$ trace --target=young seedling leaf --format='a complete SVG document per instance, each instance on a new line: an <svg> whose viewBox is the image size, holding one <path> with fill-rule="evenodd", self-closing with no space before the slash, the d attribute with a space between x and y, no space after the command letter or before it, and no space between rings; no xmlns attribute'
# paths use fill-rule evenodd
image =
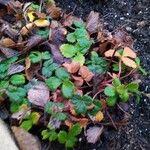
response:
<svg viewBox="0 0 150 150"><path fill-rule="evenodd" d="M104 91L105 95L111 97L115 96L116 95L115 88L111 86L107 86Z"/></svg>

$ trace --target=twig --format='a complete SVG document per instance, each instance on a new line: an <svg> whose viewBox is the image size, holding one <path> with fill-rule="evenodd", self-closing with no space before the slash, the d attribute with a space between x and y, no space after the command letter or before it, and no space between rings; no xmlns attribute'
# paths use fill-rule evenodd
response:
<svg viewBox="0 0 150 150"><path fill-rule="evenodd" d="M117 129L116 124L114 122L111 116L107 110L106 111L106 112L112 123L112 124L117 131Z"/></svg>
<svg viewBox="0 0 150 150"><path fill-rule="evenodd" d="M101 90L99 90L93 97L94 100L97 96L99 94L105 90L103 89Z"/></svg>
<svg viewBox="0 0 150 150"><path fill-rule="evenodd" d="M131 115L125 111L119 104L117 104L118 108L122 111L129 116Z"/></svg>

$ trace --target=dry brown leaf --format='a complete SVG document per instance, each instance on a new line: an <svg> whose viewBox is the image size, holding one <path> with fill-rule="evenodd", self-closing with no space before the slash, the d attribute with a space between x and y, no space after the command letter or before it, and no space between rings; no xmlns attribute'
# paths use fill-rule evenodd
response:
<svg viewBox="0 0 150 150"><path fill-rule="evenodd" d="M86 118L79 118L78 120L78 124L79 123L82 128L83 126L83 128L87 126L89 120Z"/></svg>
<svg viewBox="0 0 150 150"><path fill-rule="evenodd" d="M36 14L37 18L44 19L46 18L46 14L44 13L38 12L36 12L35 16Z"/></svg>
<svg viewBox="0 0 150 150"><path fill-rule="evenodd" d="M136 53L131 49L129 47L125 47L123 53L122 57L126 57L135 58L137 57Z"/></svg>
<svg viewBox="0 0 150 150"><path fill-rule="evenodd" d="M38 82L38 84L32 87L28 92L28 98L31 103L36 105L39 106L44 107L45 104L49 101L49 97L50 95L48 87L44 84L46 83L40 82Z"/></svg>
<svg viewBox="0 0 150 150"><path fill-rule="evenodd" d="M40 150L41 148L41 146L39 141L36 136L36 139L34 136L23 129L19 127L12 126L11 128L13 132L19 146L21 150Z"/></svg>
<svg viewBox="0 0 150 150"><path fill-rule="evenodd" d="M86 134L87 140L89 143L95 144L98 140L103 131L104 127L103 126L99 127L98 126L94 126L92 127L91 127L88 129Z"/></svg>
<svg viewBox="0 0 150 150"><path fill-rule="evenodd" d="M65 122L64 122L66 126L68 126L70 129L73 125L73 123L69 120L65 120Z"/></svg>
<svg viewBox="0 0 150 150"><path fill-rule="evenodd" d="M75 80L74 81L75 86L80 87L82 86L84 82L83 79L83 78L77 76L73 76L71 77Z"/></svg>
<svg viewBox="0 0 150 150"><path fill-rule="evenodd" d="M51 17L55 19L60 17L61 15L61 8L57 7L54 5L49 7L48 6L47 12Z"/></svg>
<svg viewBox="0 0 150 150"><path fill-rule="evenodd" d="M88 82L89 81L93 78L94 74L87 68L89 67L83 66L79 69L79 70L78 74L81 75L81 76L84 80Z"/></svg>
<svg viewBox="0 0 150 150"><path fill-rule="evenodd" d="M135 62L131 59L126 57L124 57L121 59L123 63L127 66L131 67L132 68L137 68L137 66Z"/></svg>
<svg viewBox="0 0 150 150"><path fill-rule="evenodd" d="M0 40L0 45L7 47L11 47L11 46L15 45L15 43L12 39L8 38L5 38Z"/></svg>
<svg viewBox="0 0 150 150"><path fill-rule="evenodd" d="M86 26L86 27L90 34L95 33L97 32L99 25L99 13L92 11L91 11L87 19Z"/></svg>
<svg viewBox="0 0 150 150"><path fill-rule="evenodd" d="M69 73L76 73L80 68L80 64L76 62L66 63L66 61L63 65L67 70Z"/></svg>
<svg viewBox="0 0 150 150"><path fill-rule="evenodd" d="M95 121L100 122L104 119L104 114L100 111L96 114L95 119Z"/></svg>
<svg viewBox="0 0 150 150"><path fill-rule="evenodd" d="M122 56L117 52L118 51L114 52L116 51L112 49L109 50L104 53L105 57L112 57L113 55L113 54L115 55L113 56L120 57ZM115 53L116 54L113 53L115 52Z"/></svg>
<svg viewBox="0 0 150 150"><path fill-rule="evenodd" d="M21 29L20 32L22 35L25 35L29 33L34 27L34 23L30 23L28 24Z"/></svg>

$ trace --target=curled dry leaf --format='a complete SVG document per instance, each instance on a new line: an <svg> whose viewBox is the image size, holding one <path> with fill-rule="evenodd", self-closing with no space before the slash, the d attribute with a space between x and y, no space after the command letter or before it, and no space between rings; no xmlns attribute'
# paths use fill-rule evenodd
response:
<svg viewBox="0 0 150 150"><path fill-rule="evenodd" d="M38 140L36 136L36 138L31 134L29 133L25 130L19 127L12 126L11 128L13 132L19 146L21 150L40 150L41 148L41 146L39 140Z"/></svg>
<svg viewBox="0 0 150 150"><path fill-rule="evenodd" d="M23 27L20 31L21 34L24 35L28 34L34 27L34 23L28 23L27 25Z"/></svg>
<svg viewBox="0 0 150 150"><path fill-rule="evenodd" d="M93 78L94 74L87 68L89 67L84 66L83 65L80 69L78 74L81 75L81 76L84 80L88 82L89 81Z"/></svg>
<svg viewBox="0 0 150 150"><path fill-rule="evenodd" d="M7 47L10 47L15 45L15 43L12 39L8 38L5 38L0 40L0 45Z"/></svg>
<svg viewBox="0 0 150 150"><path fill-rule="evenodd" d="M76 62L66 63L66 61L63 65L67 70L69 73L76 73L80 68L80 64Z"/></svg>
<svg viewBox="0 0 150 150"><path fill-rule="evenodd" d="M104 127L103 126L99 127L97 126L93 126L95 127L91 127L87 130L86 134L87 140L89 143L95 144L98 140L103 131Z"/></svg>
<svg viewBox="0 0 150 150"><path fill-rule="evenodd" d="M137 56L135 52L131 49L129 47L125 47L123 53L123 57L127 57L136 58Z"/></svg>
<svg viewBox="0 0 150 150"><path fill-rule="evenodd" d="M48 87L44 84L46 83L40 82L39 81L38 85L33 86L28 92L28 98L30 102L38 106L44 107L44 106L49 100L49 96L50 96Z"/></svg>
<svg viewBox="0 0 150 150"><path fill-rule="evenodd" d="M131 67L132 68L137 68L137 64L131 59L126 57L124 57L121 59L123 63L127 66Z"/></svg>
<svg viewBox="0 0 150 150"><path fill-rule="evenodd" d="M50 23L48 20L44 19L37 19L39 20L35 20L34 23L37 27L47 27L51 24Z"/></svg>
<svg viewBox="0 0 150 150"><path fill-rule="evenodd" d="M117 51L115 52L115 50L111 49L105 52L104 55L105 55L105 57L112 57L113 55L117 57L121 57L121 55ZM116 53L114 54L114 53Z"/></svg>
<svg viewBox="0 0 150 150"><path fill-rule="evenodd" d="M74 81L75 86L80 87L82 86L84 82L83 79L83 78L77 76L73 76L71 77L75 80Z"/></svg>
<svg viewBox="0 0 150 150"><path fill-rule="evenodd" d="M99 13L92 11L91 11L87 19L86 26L86 27L90 34L97 32L99 25Z"/></svg>

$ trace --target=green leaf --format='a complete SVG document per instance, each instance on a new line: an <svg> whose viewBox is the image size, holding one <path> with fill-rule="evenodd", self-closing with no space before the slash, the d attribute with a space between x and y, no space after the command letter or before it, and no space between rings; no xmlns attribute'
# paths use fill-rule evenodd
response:
<svg viewBox="0 0 150 150"><path fill-rule="evenodd" d="M10 105L10 111L13 113L19 111L20 104L18 103L12 102Z"/></svg>
<svg viewBox="0 0 150 150"><path fill-rule="evenodd" d="M74 56L77 52L77 51L76 47L70 44L64 44L60 46L60 51L62 52L63 56L67 57L65 58L70 58Z"/></svg>
<svg viewBox="0 0 150 150"><path fill-rule="evenodd" d="M100 101L101 100L94 100L93 103L95 105L93 109L92 109L90 113L89 111L90 115L94 116L102 109L102 105Z"/></svg>
<svg viewBox="0 0 150 150"><path fill-rule="evenodd" d="M76 142L77 142L77 138L75 137L71 137L66 141L65 146L67 148L73 148Z"/></svg>
<svg viewBox="0 0 150 150"><path fill-rule="evenodd" d="M55 77L51 77L45 81L50 90L54 91L60 86L62 82L59 78Z"/></svg>
<svg viewBox="0 0 150 150"><path fill-rule="evenodd" d="M24 130L29 131L32 127L32 121L30 120L25 120L27 121L23 121L20 126L20 127L26 129Z"/></svg>
<svg viewBox="0 0 150 150"><path fill-rule="evenodd" d="M20 74L15 74L17 75L13 75L10 79L10 82L15 85L20 85L25 84L25 79L24 75Z"/></svg>
<svg viewBox="0 0 150 150"><path fill-rule="evenodd" d="M79 53L73 58L73 61L80 63L81 67L85 62L85 58L83 54Z"/></svg>
<svg viewBox="0 0 150 150"><path fill-rule="evenodd" d="M56 134L55 130L51 130L53 131L50 131L49 140L51 141L55 141L57 138L57 132Z"/></svg>
<svg viewBox="0 0 150 150"><path fill-rule="evenodd" d="M26 90L24 88L20 88L19 86L19 88L13 87L14 88L9 88L7 92L6 93L8 97L9 97L11 101L21 102L22 100L26 95Z"/></svg>
<svg viewBox="0 0 150 150"><path fill-rule="evenodd" d="M117 103L117 97L108 97L106 101L108 106L112 107L116 105L115 104Z"/></svg>
<svg viewBox="0 0 150 150"><path fill-rule="evenodd" d="M43 52L42 53L42 58L43 60L47 60L51 58L51 56L49 52L47 51Z"/></svg>
<svg viewBox="0 0 150 150"><path fill-rule="evenodd" d="M76 38L74 33L71 33L67 35L67 41L73 43L76 41Z"/></svg>
<svg viewBox="0 0 150 150"><path fill-rule="evenodd" d="M9 81L2 80L4 81L0 81L0 89L6 89L9 85Z"/></svg>
<svg viewBox="0 0 150 150"><path fill-rule="evenodd" d="M85 25L83 21L74 21L74 23L73 23L76 27L81 28L85 28Z"/></svg>
<svg viewBox="0 0 150 150"><path fill-rule="evenodd" d="M82 99L87 106L91 105L93 101L91 97L86 95L85 94L82 98Z"/></svg>
<svg viewBox="0 0 150 150"><path fill-rule="evenodd" d="M67 118L66 114L61 112L57 112L59 113L56 113L54 117L59 120L62 121L66 120Z"/></svg>
<svg viewBox="0 0 150 150"><path fill-rule="evenodd" d="M139 84L137 83L131 82L133 83L129 83L127 86L128 91L133 92L138 92Z"/></svg>
<svg viewBox="0 0 150 150"><path fill-rule="evenodd" d="M82 98L80 97L82 96L76 95L75 96L74 95L72 99L71 99L73 104L75 107L76 112L79 114L85 114L87 110L86 105Z"/></svg>
<svg viewBox="0 0 150 150"><path fill-rule="evenodd" d="M125 85L124 84L120 84L122 85L117 86L116 91L117 89L118 94L120 94L124 93L127 89Z"/></svg>
<svg viewBox="0 0 150 150"><path fill-rule="evenodd" d="M47 130L43 130L41 133L43 141L44 140L48 139L50 135L50 134L49 130L45 129Z"/></svg>
<svg viewBox="0 0 150 150"><path fill-rule="evenodd" d="M31 115L31 119L33 124L37 124L39 120L40 116L41 115L37 112L32 112Z"/></svg>
<svg viewBox="0 0 150 150"><path fill-rule="evenodd" d="M129 99L129 94L127 90L124 91L124 92L119 95L119 96L123 102L127 102Z"/></svg>
<svg viewBox="0 0 150 150"><path fill-rule="evenodd" d="M74 33L77 39L86 38L88 38L88 34L85 28L77 28Z"/></svg>
<svg viewBox="0 0 150 150"><path fill-rule="evenodd" d="M62 88L61 88L63 96L66 98L71 98L73 96L75 88L74 89L74 84L70 81L68 80L64 80L63 83Z"/></svg>
<svg viewBox="0 0 150 150"><path fill-rule="evenodd" d="M115 96L116 92L115 93L115 88L111 86L107 86L104 91L105 95L111 97Z"/></svg>
<svg viewBox="0 0 150 150"><path fill-rule="evenodd" d="M79 125L81 124L75 123L77 124L73 125L69 131L68 135L69 137L72 136L76 136L80 134L82 130L81 126Z"/></svg>
<svg viewBox="0 0 150 150"><path fill-rule="evenodd" d="M55 74L59 79L64 80L70 78L70 75L67 71L67 70L61 67L59 68L55 71Z"/></svg>
<svg viewBox="0 0 150 150"><path fill-rule="evenodd" d="M64 144L67 140L67 132L65 131L60 131L58 134L58 141L62 144Z"/></svg>
<svg viewBox="0 0 150 150"><path fill-rule="evenodd" d="M32 63L37 63L41 61L42 57L41 53L37 51L34 51L30 53L29 57Z"/></svg>
<svg viewBox="0 0 150 150"><path fill-rule="evenodd" d="M112 83L114 87L120 86L121 85L121 81L117 78L115 78Z"/></svg>
<svg viewBox="0 0 150 150"><path fill-rule="evenodd" d="M44 38L48 38L49 34L49 29L38 29L36 32L36 34Z"/></svg>

